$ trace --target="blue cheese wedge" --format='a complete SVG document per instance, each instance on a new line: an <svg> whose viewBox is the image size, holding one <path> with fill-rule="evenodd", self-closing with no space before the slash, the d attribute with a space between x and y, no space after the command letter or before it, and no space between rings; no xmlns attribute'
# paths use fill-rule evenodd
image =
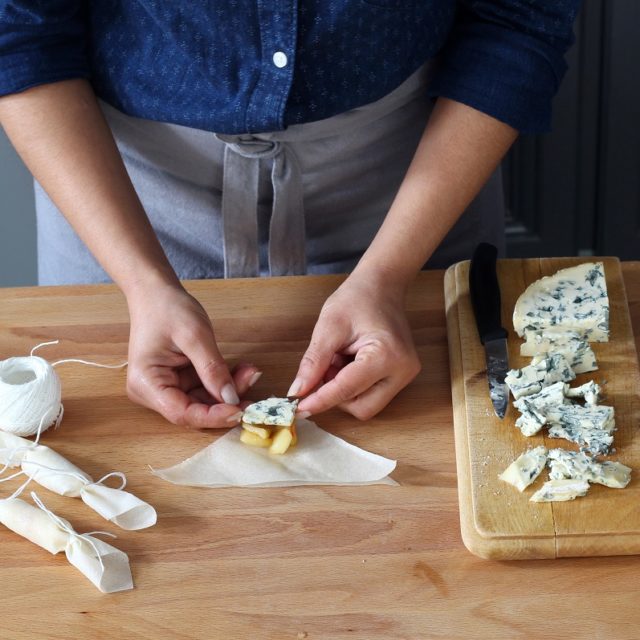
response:
<svg viewBox="0 0 640 640"><path fill-rule="evenodd" d="M544 502L567 501L586 495L589 489L589 483L585 480L561 479L559 480L550 480L544 483L542 487L531 496L530 501L537 502Z"/></svg>
<svg viewBox="0 0 640 640"><path fill-rule="evenodd" d="M498 476L498 478L510 484L522 492L527 487L535 481L544 468L547 461L547 449L543 446L539 446L525 452L521 455L508 466L503 473Z"/></svg>
<svg viewBox="0 0 640 640"><path fill-rule="evenodd" d="M609 340L609 304L603 262L583 264L560 270L552 276L544 277L530 285L521 295L515 305L513 317L514 328L520 337L525 336L527 331L543 331L553 327L578 332L589 342L605 342Z"/></svg>
<svg viewBox="0 0 640 640"><path fill-rule="evenodd" d="M549 408L546 415L549 426L548 435L553 438L564 438L579 445L582 450L597 455L606 455L613 441L612 433L615 429L614 408L610 406L598 405L587 405L569 404Z"/></svg>
<svg viewBox="0 0 640 640"><path fill-rule="evenodd" d="M529 365L520 369L512 369L506 375L505 380L515 399L538 393L544 388L558 381L569 382L577 377L562 354L550 354L549 357L536 359Z"/></svg>
<svg viewBox="0 0 640 640"><path fill-rule="evenodd" d="M294 421L298 400L291 401L285 398L272 397L247 406L242 417L242 422L247 425L262 425L280 427L290 427Z"/></svg>
<svg viewBox="0 0 640 640"><path fill-rule="evenodd" d="M568 385L561 380L549 386L545 387L538 393L522 397L514 402L514 406L521 412L521 416L516 420L516 425L524 435L529 437L535 435L547 423L546 412L549 407L559 405L568 402L565 396L565 389Z"/></svg>
<svg viewBox="0 0 640 640"><path fill-rule="evenodd" d="M619 462L608 461L600 463L584 452L569 451L562 449L553 449L548 452L548 464L550 468L549 478L553 480L566 479L584 480L613 488L625 488L630 481L631 468Z"/></svg>
<svg viewBox="0 0 640 640"><path fill-rule="evenodd" d="M580 374L598 369L595 355L592 348L582 334L575 331L570 331L558 328L539 331L525 331L525 341L519 349L522 356L543 356L548 353L561 353L566 359L576 374Z"/></svg>

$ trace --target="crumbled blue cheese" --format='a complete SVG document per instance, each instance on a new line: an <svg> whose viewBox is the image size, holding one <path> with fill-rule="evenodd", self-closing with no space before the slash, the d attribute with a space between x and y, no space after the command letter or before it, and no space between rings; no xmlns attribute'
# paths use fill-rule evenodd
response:
<svg viewBox="0 0 640 640"><path fill-rule="evenodd" d="M539 446L523 453L507 467L503 473L498 476L498 478L512 485L522 492L528 486L534 482L544 468L547 461L547 449L543 446Z"/></svg>
<svg viewBox="0 0 640 640"><path fill-rule="evenodd" d="M547 411L546 416L549 427L549 436L553 438L564 438L579 445L583 450L596 455L603 455L607 453L613 441L612 433L615 428L614 407L599 405L587 405L569 404L550 407Z"/></svg>
<svg viewBox="0 0 640 640"><path fill-rule="evenodd" d="M589 483L585 480L563 479L559 480L552 480L545 482L543 486L531 496L530 501L537 502L567 501L586 495L589 489Z"/></svg>
<svg viewBox="0 0 640 640"><path fill-rule="evenodd" d="M569 382L577 377L562 354L550 354L549 357L536 359L529 365L520 369L511 369L506 375L505 380L515 399L538 393L544 388L558 381Z"/></svg>
<svg viewBox="0 0 640 640"><path fill-rule="evenodd" d="M530 285L517 300L513 316L513 325L518 335L524 336L527 331L543 331L549 328L558 327L580 333L590 342L606 342L609 338L609 304L603 262L583 264L560 270L552 276L544 277Z"/></svg>
<svg viewBox="0 0 640 640"><path fill-rule="evenodd" d="M547 413L551 408L572 402L568 399L583 398L588 405L596 405L602 398L601 387L592 380L578 387L572 388L566 383L560 381L545 387L538 393L522 397L515 401L514 406L522 413L514 423L526 437L534 436L548 422Z"/></svg>
<svg viewBox="0 0 640 640"><path fill-rule="evenodd" d="M549 478L553 480L566 479L585 480L591 483L598 483L613 488L625 488L630 480L631 469L622 463L610 461L600 463L584 452L569 451L562 449L551 449L548 454L548 464L550 468Z"/></svg>
<svg viewBox="0 0 640 640"><path fill-rule="evenodd" d="M525 341L519 349L522 356L533 356L544 355L548 353L560 353L565 357L576 374L593 371L598 368L594 352L589 344L580 333L557 328L540 331L525 330Z"/></svg>
<svg viewBox="0 0 640 640"><path fill-rule="evenodd" d="M290 401L286 398L271 397L265 400L260 401L250 405L245 409L242 418L242 422L251 425L266 425L282 427L289 427L293 424L298 401Z"/></svg>
<svg viewBox="0 0 640 640"><path fill-rule="evenodd" d="M593 379L582 385L572 388L567 384L565 386L564 395L568 398L583 398L586 404L591 405L596 405L602 398L602 389Z"/></svg>

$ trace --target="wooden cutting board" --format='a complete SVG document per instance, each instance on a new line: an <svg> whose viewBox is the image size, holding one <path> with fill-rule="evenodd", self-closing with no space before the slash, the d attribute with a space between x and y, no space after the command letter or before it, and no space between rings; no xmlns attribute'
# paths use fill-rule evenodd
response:
<svg viewBox="0 0 640 640"><path fill-rule="evenodd" d="M640 554L640 379L637 356L619 260L615 258L589 258L511 259L498 261L498 277L501 289L503 326L509 330L509 361L511 367L522 367L532 360L519 354L521 340L513 330L512 313L516 300L529 284L560 269L588 261L603 261L610 300L610 342L592 344L600 370L579 375L572 386L594 379L603 386L606 396L602 403L614 405L617 429L610 459L617 460L633 468L631 482L623 491L592 484L587 496L569 502L531 503L528 498L548 477L547 470L523 493L498 479L498 475L527 448L543 444L549 448L561 447L574 450L576 446L564 440L547 438L545 429L537 436L526 438L514 425L519 413L511 404L503 421L494 415L488 393L484 352L476 330L468 289L469 261L452 265L445 275L445 293L454 415L454 424L462 537L468 549L480 557L495 559L525 559L604 555Z"/></svg>

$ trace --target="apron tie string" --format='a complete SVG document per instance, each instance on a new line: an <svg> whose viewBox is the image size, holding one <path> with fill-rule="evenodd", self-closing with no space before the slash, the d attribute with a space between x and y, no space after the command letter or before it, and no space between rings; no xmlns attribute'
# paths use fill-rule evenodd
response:
<svg viewBox="0 0 640 640"><path fill-rule="evenodd" d="M305 232L302 181L299 164L291 147L282 141L264 139L250 135L236 135L216 134L217 138L225 143L223 177L222 211L224 266L226 278L243 277L254 277L260 275L257 209L260 160L272 160L271 179L273 191L273 204L269 230L269 244L268 248L269 274L273 276L292 275L303 275L306 271Z"/></svg>

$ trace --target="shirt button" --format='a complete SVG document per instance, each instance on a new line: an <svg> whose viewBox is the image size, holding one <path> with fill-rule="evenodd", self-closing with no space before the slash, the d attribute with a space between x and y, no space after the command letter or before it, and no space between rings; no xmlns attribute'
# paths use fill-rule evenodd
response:
<svg viewBox="0 0 640 640"><path fill-rule="evenodd" d="M287 55L283 51L278 51L273 54L272 60L275 66L279 68L283 68L287 65L288 61Z"/></svg>

